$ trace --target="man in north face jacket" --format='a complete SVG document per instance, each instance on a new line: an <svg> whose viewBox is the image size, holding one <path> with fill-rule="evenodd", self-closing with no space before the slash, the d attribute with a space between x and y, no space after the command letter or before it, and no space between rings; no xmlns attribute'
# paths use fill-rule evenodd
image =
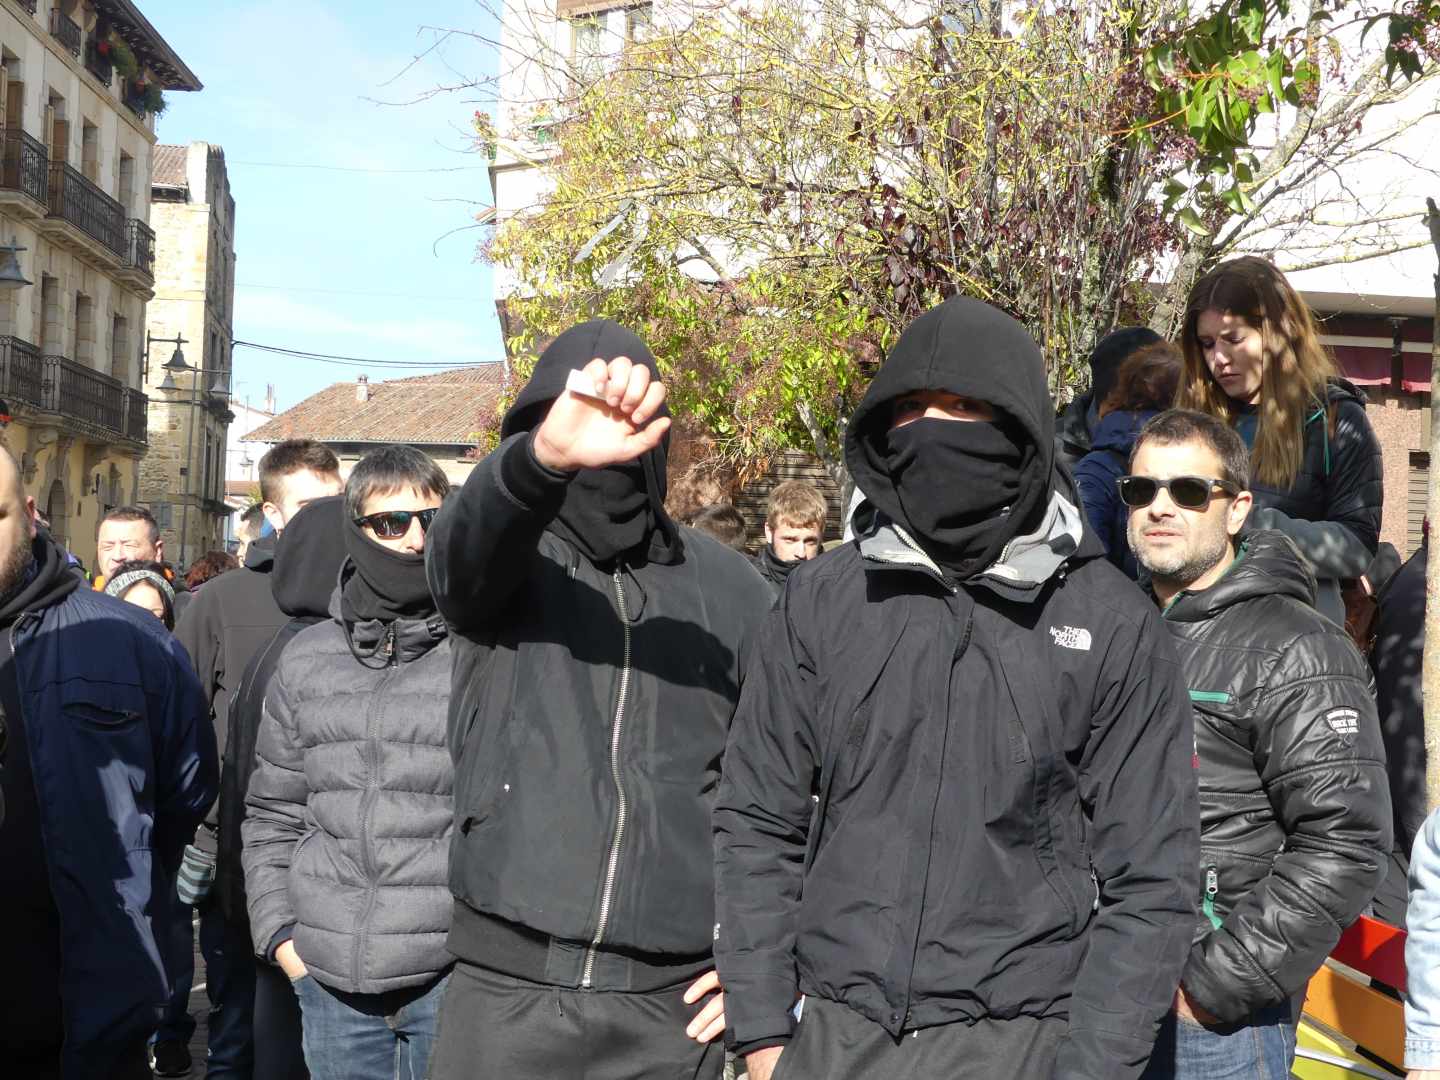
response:
<svg viewBox="0 0 1440 1080"><path fill-rule="evenodd" d="M1258 529L1239 539L1251 506L1248 453L1237 432L1213 417L1176 409L1153 418L1142 430L1119 493L1130 510L1128 542L1145 568L1178 651L1194 710L1202 827L1200 914L1179 988L1145 1080L1195 1080L1215 1076L1288 1076L1294 1052L1296 1007L1308 981L1377 889L1390 853L1392 821L1383 747L1367 666L1343 629L1314 611L1316 580L1293 543L1281 533Z"/></svg>
<svg viewBox="0 0 1440 1080"><path fill-rule="evenodd" d="M1054 465L1053 425L1041 353L1019 324L986 304L957 297L921 317L900 337L847 429L846 461L864 496L852 542L796 569L758 637L727 747L714 819L717 886L716 951L731 1032L754 1080L768 1080L777 1063L785 1080L993 1079L1133 1080L1143 1068L1180 973L1192 925L1198 836L1189 712L1172 647L1157 616L1086 530L1069 477Z"/></svg>

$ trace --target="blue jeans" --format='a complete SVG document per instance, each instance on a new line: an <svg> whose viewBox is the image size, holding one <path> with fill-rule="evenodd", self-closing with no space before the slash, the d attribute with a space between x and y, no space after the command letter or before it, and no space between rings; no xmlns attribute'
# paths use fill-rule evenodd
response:
<svg viewBox="0 0 1440 1080"><path fill-rule="evenodd" d="M1204 1027L1192 1021L1179 1019L1172 1012L1162 1023L1158 1040L1142 1080L1289 1080L1296 1042L1296 1023L1289 1003L1259 1011L1240 1023L1211 1028Z"/></svg>
<svg viewBox="0 0 1440 1080"><path fill-rule="evenodd" d="M425 1080L436 1031L436 1019L449 977L448 972L421 986L376 994L356 994L329 988L308 974L293 984L301 1005L304 1055L312 1080Z"/></svg>
<svg viewBox="0 0 1440 1080"><path fill-rule="evenodd" d="M196 1028L196 1022L189 1012L189 1000L195 972L193 908L180 900L176 892L176 883L173 877L167 880L163 895L156 898L154 922L156 942L165 966L170 989L170 996L161 1022L152 1041L188 1043Z"/></svg>

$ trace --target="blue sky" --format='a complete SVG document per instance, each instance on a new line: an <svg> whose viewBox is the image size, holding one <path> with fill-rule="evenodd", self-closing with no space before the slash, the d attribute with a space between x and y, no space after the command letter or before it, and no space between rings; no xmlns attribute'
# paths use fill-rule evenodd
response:
<svg viewBox="0 0 1440 1080"><path fill-rule="evenodd" d="M235 349L235 397L258 403L273 382L282 410L329 384L367 373L373 381L467 362L499 359L502 348L487 268L474 257L481 230L467 227L491 199L484 159L469 149L469 117L487 104L476 90L439 93L412 104L393 105L495 70L495 53L473 38L453 36L415 63L437 40L436 28L472 31L493 40L495 20L477 0L205 0L140 0L143 12L206 86L200 93L168 93L168 109L158 122L159 141L177 145L200 139L223 146L237 208L236 339L330 354L430 364L410 372L347 366Z"/></svg>

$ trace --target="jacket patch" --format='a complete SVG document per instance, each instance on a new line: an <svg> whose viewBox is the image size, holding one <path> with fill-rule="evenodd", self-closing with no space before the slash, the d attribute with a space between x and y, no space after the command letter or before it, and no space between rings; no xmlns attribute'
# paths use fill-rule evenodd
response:
<svg viewBox="0 0 1440 1080"><path fill-rule="evenodd" d="M1338 707L1329 710L1323 714L1323 721L1348 745L1353 742L1358 733L1359 717L1358 710L1348 707Z"/></svg>
<svg viewBox="0 0 1440 1080"><path fill-rule="evenodd" d="M1056 646L1082 651L1090 651L1092 643L1092 635L1088 629L1071 627L1067 626L1058 628L1051 626L1049 632Z"/></svg>

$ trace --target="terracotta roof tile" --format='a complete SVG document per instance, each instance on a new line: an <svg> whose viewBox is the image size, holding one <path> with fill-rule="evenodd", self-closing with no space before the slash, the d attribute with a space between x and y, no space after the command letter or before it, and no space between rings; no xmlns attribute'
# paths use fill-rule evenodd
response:
<svg viewBox="0 0 1440 1080"><path fill-rule="evenodd" d="M370 383L370 400L362 402L357 399L355 380L333 384L244 436L242 442L276 442L293 438L308 438L327 443L397 443L468 446L474 443L484 409L493 403L503 386L503 365L496 363L470 368L449 370L430 375Z"/></svg>
<svg viewBox="0 0 1440 1080"><path fill-rule="evenodd" d="M158 144L154 148L152 162L152 183L159 186L176 187L188 187L187 166L187 157L188 147Z"/></svg>

